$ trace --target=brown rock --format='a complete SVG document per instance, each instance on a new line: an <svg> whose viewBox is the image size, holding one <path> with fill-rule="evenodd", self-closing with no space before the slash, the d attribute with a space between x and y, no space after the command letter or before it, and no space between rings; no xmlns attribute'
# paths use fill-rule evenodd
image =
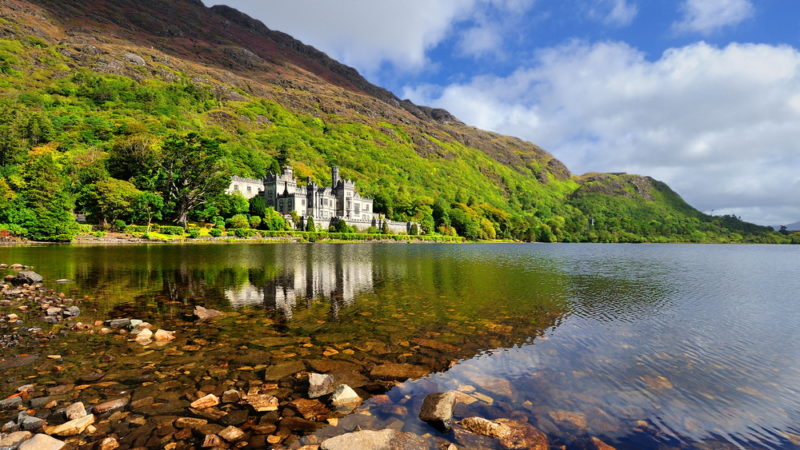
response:
<svg viewBox="0 0 800 450"><path fill-rule="evenodd" d="M308 378L309 384L308 396L311 398L315 398L332 393L335 388L335 381L333 376L325 374L314 373L310 373Z"/></svg>
<svg viewBox="0 0 800 450"><path fill-rule="evenodd" d="M191 407L197 409L203 409L212 407L218 405L220 402L218 397L213 394L209 394L196 400L190 404Z"/></svg>
<svg viewBox="0 0 800 450"><path fill-rule="evenodd" d="M208 309L202 306L197 305L194 309L193 314L200 322L209 320L223 316L225 314L220 311L212 309Z"/></svg>
<svg viewBox="0 0 800 450"><path fill-rule="evenodd" d="M222 395L222 403L235 403L240 401L242 397L240 392L236 390L226 390Z"/></svg>
<svg viewBox="0 0 800 450"><path fill-rule="evenodd" d="M21 443L18 448L20 450L59 450L67 444L59 440L45 434L37 434L32 438Z"/></svg>
<svg viewBox="0 0 800 450"><path fill-rule="evenodd" d="M153 337L156 342L167 342L171 341L175 339L175 331L169 331L160 329L155 332Z"/></svg>
<svg viewBox="0 0 800 450"><path fill-rule="evenodd" d="M28 431L18 431L5 435L0 438L0 448L15 448L21 443L31 438L32 437L32 433Z"/></svg>
<svg viewBox="0 0 800 450"><path fill-rule="evenodd" d="M370 373L372 377L381 379L398 380L403 380L415 378L420 378L430 373L430 369L426 367L402 363L388 363L380 365L374 367Z"/></svg>
<svg viewBox="0 0 800 450"><path fill-rule="evenodd" d="M580 429L586 428L587 424L586 417L584 414L580 413L562 410L554 410L552 411L548 411L548 414L552 420L559 424L570 426Z"/></svg>
<svg viewBox="0 0 800 450"><path fill-rule="evenodd" d="M299 412L302 416L304 418L308 420L314 420L323 419L331 412L323 403L317 400L303 399L298 399L289 403L289 405Z"/></svg>
<svg viewBox="0 0 800 450"><path fill-rule="evenodd" d="M94 406L93 411L94 413L101 414L112 411L124 408L129 402L129 398L125 397L104 402Z"/></svg>
<svg viewBox="0 0 800 450"><path fill-rule="evenodd" d="M521 449L544 450L548 449L548 440L545 434L536 428L529 424L509 419L499 419L491 421L478 417L465 418L460 422L460 426L473 433L494 438L505 448L510 449Z"/></svg>
<svg viewBox="0 0 800 450"><path fill-rule="evenodd" d="M111 437L107 437L102 440L98 445L98 450L113 450L119 447L119 443L118 442L115 438Z"/></svg>
<svg viewBox="0 0 800 450"><path fill-rule="evenodd" d="M293 375L306 369L305 364L301 361L291 361L268 367L265 376L265 381L276 381L288 376Z"/></svg>
<svg viewBox="0 0 800 450"><path fill-rule="evenodd" d="M222 438L215 434L209 434L205 436L204 441L202 445L203 448L218 447L228 447L225 443Z"/></svg>
<svg viewBox="0 0 800 450"><path fill-rule="evenodd" d="M175 420L174 425L177 428L186 428L195 429L208 423L208 420L204 419L187 417L180 417Z"/></svg>
<svg viewBox="0 0 800 450"><path fill-rule="evenodd" d="M234 426L228 426L228 427L220 431L218 435L228 442L233 442L241 440L245 434L242 430Z"/></svg>
<svg viewBox="0 0 800 450"><path fill-rule="evenodd" d="M249 392L245 399L245 400L255 411L260 412L276 411L279 405L279 401L277 397L265 394L256 393L250 394Z"/></svg>
<svg viewBox="0 0 800 450"><path fill-rule="evenodd" d="M78 419L87 415L84 404L81 402L76 402L67 407L65 411L65 416L70 420Z"/></svg>

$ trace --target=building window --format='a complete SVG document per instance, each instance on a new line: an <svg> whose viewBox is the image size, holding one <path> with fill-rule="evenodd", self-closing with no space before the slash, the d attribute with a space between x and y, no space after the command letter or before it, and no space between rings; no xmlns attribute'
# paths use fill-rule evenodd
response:
<svg viewBox="0 0 800 450"><path fill-rule="evenodd" d="M239 191L239 185L234 185L234 189L235 191Z"/></svg>
<svg viewBox="0 0 800 450"><path fill-rule="evenodd" d="M252 187L251 186L247 186L247 192L250 193L251 193L252 189Z"/></svg>
<svg viewBox="0 0 800 450"><path fill-rule="evenodd" d="M360 207L360 203L356 202L354 206L355 212L355 214L360 214L361 210Z"/></svg>

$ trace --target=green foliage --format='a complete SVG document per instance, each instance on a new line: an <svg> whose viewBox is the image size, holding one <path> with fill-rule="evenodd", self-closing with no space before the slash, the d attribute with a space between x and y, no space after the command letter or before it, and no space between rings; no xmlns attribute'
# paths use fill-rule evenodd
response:
<svg viewBox="0 0 800 450"><path fill-rule="evenodd" d="M209 235L213 237L219 237L221 236L223 232L222 229L218 228L211 228L213 229L209 230Z"/></svg>
<svg viewBox="0 0 800 450"><path fill-rule="evenodd" d="M419 228L415 222L410 228L410 229L408 234L414 236L420 235L419 234Z"/></svg>
<svg viewBox="0 0 800 450"><path fill-rule="evenodd" d="M185 226L190 212L222 193L229 183L229 177L223 164L224 154L217 140L204 138L195 133L190 133L184 138L172 137L163 142L159 175L158 186L175 221Z"/></svg>
<svg viewBox="0 0 800 450"><path fill-rule="evenodd" d="M226 223L227 228L232 229L246 229L250 227L250 223L247 216L243 214L237 214L227 220Z"/></svg>
<svg viewBox="0 0 800 450"><path fill-rule="evenodd" d="M187 231L188 237L192 239L196 239L200 237L200 229L196 227L189 227Z"/></svg>
<svg viewBox="0 0 800 450"><path fill-rule="evenodd" d="M305 231L314 232L315 232L317 227L316 226L314 219L312 216L308 216L306 223Z"/></svg>
<svg viewBox="0 0 800 450"><path fill-rule="evenodd" d="M616 175L591 179L555 175L547 155L514 148L508 156L472 147L447 128L384 122L365 116L299 113L272 100L245 93L242 101L220 103L210 84L194 81L190 73L169 81L141 71L140 79L94 72L87 69L65 70L67 60L49 42L30 36L0 41L0 222L36 239L68 240L77 232L71 215L76 199L78 212L90 212L98 221L119 219L140 224L168 220L185 226L189 218L213 222L220 234L226 218L242 214L262 218L260 226L270 232L285 232L287 222L258 196L249 201L222 195L231 173L257 178L279 171L282 164L294 164L296 172L323 184L330 181L329 166L340 165L343 178L355 179L361 193L375 199L375 210L390 220L418 222L423 237L443 238L457 234L472 239L512 239L554 242L791 242L797 236L772 232L730 216L709 217L691 208L665 186L648 181L650 188L628 176ZM350 230L337 224L334 228L349 236ZM495 147L517 145L500 139ZM246 216L245 230L255 226ZM315 231L312 219L303 228ZM381 225L382 233L390 235L387 225ZM221 124L219 117L232 118ZM31 150L42 145L48 150Z"/></svg>
<svg viewBox="0 0 800 450"><path fill-rule="evenodd" d="M184 234L186 228L179 226L160 226L159 231L161 234L168 235L180 236Z"/></svg>
<svg viewBox="0 0 800 450"><path fill-rule="evenodd" d="M25 230L25 237L33 240L46 241L71 241L78 231L78 225L72 213L73 205L72 199L68 192L59 155L53 149L45 147L37 149L31 152L23 168L22 176L25 188L21 195L23 209L15 219Z"/></svg>

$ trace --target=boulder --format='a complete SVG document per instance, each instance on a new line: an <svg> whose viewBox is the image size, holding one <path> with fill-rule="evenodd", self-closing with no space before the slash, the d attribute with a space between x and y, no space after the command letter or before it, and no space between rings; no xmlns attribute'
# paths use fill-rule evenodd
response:
<svg viewBox="0 0 800 450"><path fill-rule="evenodd" d="M73 317L79 316L81 312L80 309L76 306L71 306L64 309L63 314L64 316Z"/></svg>
<svg viewBox="0 0 800 450"><path fill-rule="evenodd" d="M17 396L1 400L0 401L0 410L8 410L15 409L22 404L22 399L18 394Z"/></svg>
<svg viewBox="0 0 800 450"><path fill-rule="evenodd" d="M129 326L131 322L130 319L124 318L120 318L122 319L115 319L107 320L106 323L109 327L115 329L124 328Z"/></svg>
<svg viewBox="0 0 800 450"><path fill-rule="evenodd" d="M18 422L20 428L25 431L37 431L42 429L46 424L45 420L40 418L28 415L23 416L19 417Z"/></svg>
<svg viewBox="0 0 800 450"><path fill-rule="evenodd" d="M33 271L22 271L17 273L12 282L17 285L27 284L31 285L43 282L43 277L39 274Z"/></svg>
<svg viewBox="0 0 800 450"><path fill-rule="evenodd" d="M223 403L235 403L240 401L242 397L241 398L241 394L238 390L232 389L230 390L226 390L222 395L221 399Z"/></svg>
<svg viewBox="0 0 800 450"><path fill-rule="evenodd" d="M403 432L386 428L385 430L377 431L366 430L348 433L324 440L320 446L320 450L343 450L366 449L409 450L414 450L430 448L432 443L427 439L413 433Z"/></svg>
<svg viewBox="0 0 800 450"><path fill-rule="evenodd" d="M155 342L167 342L171 341L175 339L175 331L169 331L160 329L155 332L154 337Z"/></svg>
<svg viewBox="0 0 800 450"><path fill-rule="evenodd" d="M311 398L317 398L335 391L334 377L326 374L310 373L308 378L309 386L308 396Z"/></svg>
<svg viewBox="0 0 800 450"><path fill-rule="evenodd" d="M59 450L67 444L59 440L45 434L37 434L30 439L22 443L18 448L20 450Z"/></svg>
<svg viewBox="0 0 800 450"><path fill-rule="evenodd" d="M31 438L32 433L28 431L17 431L9 434L1 438L0 439L0 448L15 448L25 441Z"/></svg>
<svg viewBox="0 0 800 450"><path fill-rule="evenodd" d="M127 52L122 55L123 59L130 63L138 66L142 66L146 65L146 63L144 59L140 56L136 54L129 52Z"/></svg>
<svg viewBox="0 0 800 450"><path fill-rule="evenodd" d="M194 309L193 314L200 322L210 320L225 315L220 311L206 308L202 306L197 305Z"/></svg>
<svg viewBox="0 0 800 450"><path fill-rule="evenodd" d="M424 401L419 414L419 418L442 431L446 431L450 430L452 426L453 410L456 400L456 391L450 391L443 393L436 393L427 395Z"/></svg>

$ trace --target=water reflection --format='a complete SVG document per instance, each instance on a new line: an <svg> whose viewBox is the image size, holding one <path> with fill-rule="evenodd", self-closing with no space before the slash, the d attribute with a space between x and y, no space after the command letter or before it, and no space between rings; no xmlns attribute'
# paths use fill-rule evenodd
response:
<svg viewBox="0 0 800 450"><path fill-rule="evenodd" d="M273 260L265 263L275 268L272 278L257 285L249 282L225 290L225 296L234 308L263 306L269 310L280 313L288 319L293 318L293 311L298 305L302 305L309 310L313 301L322 298L328 298L330 302L330 316L338 319L340 310L353 304L358 294L372 291L374 287L374 279L372 255L362 253L357 255L344 251L347 247L332 247L334 251L322 258L298 258L296 252L289 247L283 247L272 253ZM368 250L372 247L364 247L358 250Z"/></svg>

